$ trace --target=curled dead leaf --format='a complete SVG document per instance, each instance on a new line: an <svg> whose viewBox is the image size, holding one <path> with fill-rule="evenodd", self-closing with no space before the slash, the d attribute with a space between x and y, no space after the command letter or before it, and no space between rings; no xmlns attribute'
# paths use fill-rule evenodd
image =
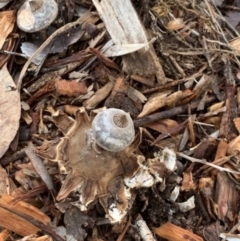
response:
<svg viewBox="0 0 240 241"><path fill-rule="evenodd" d="M240 38L237 38L231 41L229 42L231 43L229 43L232 48L234 49L236 54L239 55L240 55Z"/></svg>
<svg viewBox="0 0 240 241"><path fill-rule="evenodd" d="M194 94L193 93L191 90L187 89L183 91L177 91L173 93L172 94L170 90L167 90L162 92L153 94L146 103L142 111L138 116L138 118L140 118L147 115L164 106L174 106L178 105L186 98Z"/></svg>
<svg viewBox="0 0 240 241"><path fill-rule="evenodd" d="M178 30L184 28L185 26L184 22L182 18L177 18L173 20L168 22L167 27L169 30Z"/></svg>
<svg viewBox="0 0 240 241"><path fill-rule="evenodd" d="M234 124L236 128L238 131L239 134L240 132L240 118L238 117L233 120L234 122Z"/></svg>
<svg viewBox="0 0 240 241"><path fill-rule="evenodd" d="M147 127L152 129L161 133L169 133L169 129L174 128L176 128L178 125L177 121L170 119L163 119L165 120L161 120L151 123L150 123L146 125Z"/></svg>
<svg viewBox="0 0 240 241"><path fill-rule="evenodd" d="M30 160L35 170L41 178L48 188L49 190L53 190L54 188L52 179L43 163L41 159L35 154L33 150L33 147L32 142L25 151L26 153L26 154Z"/></svg>
<svg viewBox="0 0 240 241"><path fill-rule="evenodd" d="M4 11L0 13L0 27L1 31L0 42L0 49L2 49L4 43L9 34L13 31L15 20L16 22L15 12L13 11Z"/></svg>
<svg viewBox="0 0 240 241"><path fill-rule="evenodd" d="M155 41L155 38L154 38L149 42L141 44L130 44L114 45L107 49L104 54L109 57L112 57L125 55L136 51L144 48L148 50L148 45Z"/></svg>
<svg viewBox="0 0 240 241"><path fill-rule="evenodd" d="M228 145L227 153L231 155L235 155L239 153L240 147L240 136L238 136L232 140Z"/></svg>
<svg viewBox="0 0 240 241"><path fill-rule="evenodd" d="M0 112L0 128L2 139L1 137L0 144L0 158L2 157L9 147L9 146L16 134L18 130L19 126L19 122L21 110L20 97L19 93L16 89L16 86L12 78L7 69L6 64L5 64L0 71L0 106L1 104Z"/></svg>
<svg viewBox="0 0 240 241"><path fill-rule="evenodd" d="M138 116L138 118L144 117L145 116L164 106L165 106L166 101L166 97L172 92L168 90L169 91L164 91L160 93L153 94L149 99L144 106L142 111Z"/></svg>

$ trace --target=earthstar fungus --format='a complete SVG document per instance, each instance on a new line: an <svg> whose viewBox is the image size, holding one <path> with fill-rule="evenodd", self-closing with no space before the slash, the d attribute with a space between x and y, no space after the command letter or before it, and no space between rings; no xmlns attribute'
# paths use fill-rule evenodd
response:
<svg viewBox="0 0 240 241"><path fill-rule="evenodd" d="M18 11L17 18L17 24L19 28L25 32L36 32L44 29L50 25L56 18L58 13L58 6L55 0L26 0L23 4Z"/></svg>
<svg viewBox="0 0 240 241"><path fill-rule="evenodd" d="M122 110L117 109L111 108L97 114L92 123L92 129L94 138L97 144L104 149L110 151L115 152L123 150L124 148L128 146L133 142L135 135L134 125L132 119L127 113Z"/></svg>
<svg viewBox="0 0 240 241"><path fill-rule="evenodd" d="M141 131L134 137L134 130L130 116L121 110L113 109L104 110L94 119L95 114L101 111L95 110L89 117L84 108L80 108L76 111L74 119L63 112L59 110L53 113L51 119L64 135L60 140L45 141L42 146L36 148L36 153L43 158L57 162L61 174L66 174L66 178L63 178L62 186L57 197L57 201L61 201L65 199L72 200L72 204L79 207L82 211L86 210L98 200L103 207L109 220L113 223L120 222L130 209L135 197L134 190L141 187L150 187L156 183L162 181L168 171L164 163L160 162L160 158L151 159L146 161L144 156L133 153L138 147L141 142ZM121 118L117 120L124 123L124 129L127 125L124 121L129 121L131 133L129 132L131 137L128 145L121 150L108 151L104 149L102 143L99 145L95 138L99 135L98 131L95 127L96 121L98 126L103 116L112 119L111 115L115 116L118 112ZM107 146L109 150L109 142ZM113 125L110 129L115 127Z"/></svg>

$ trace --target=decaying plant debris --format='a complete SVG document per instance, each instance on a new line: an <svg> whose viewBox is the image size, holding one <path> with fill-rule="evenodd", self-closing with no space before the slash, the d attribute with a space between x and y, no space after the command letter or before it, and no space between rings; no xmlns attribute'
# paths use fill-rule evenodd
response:
<svg viewBox="0 0 240 241"><path fill-rule="evenodd" d="M0 240L77 240L100 241L142 240L146 241L159 240L179 241L188 240L240 240L239 208L240 162L240 120L238 116L240 112L239 11L238 1L205 0L201 1L156 1L120 1L82 1L58 0L58 17L41 32L25 33L16 26L17 13L23 2L11 1L0 5L1 46L0 61L1 100L0 123L2 137L0 141ZM113 152L101 148L93 138L92 123L96 114L110 108L121 109L130 115L135 127L135 140L121 151ZM41 6L42 0L27 1L28 11L37 11Z"/></svg>
<svg viewBox="0 0 240 241"><path fill-rule="evenodd" d="M52 115L52 119L55 124L63 132L64 137L57 141L56 140L44 142L43 145L36 149L36 153L43 158L57 162L61 174L68 174L56 198L58 201L65 200L64 205L66 210L66 197L70 205L71 202L83 211L88 210L91 204L98 199L105 211L111 223L121 222L131 207L135 195L131 189L145 187L149 187L165 179L166 173L175 170L175 161L176 157L170 160L170 157L166 156L162 162L158 159L148 160L146 166L143 155L134 155L133 152L137 149L141 139L141 133L136 136L136 140L129 146L120 151L112 152L96 146L92 133L91 120L87 115L84 109L76 110L75 122L71 118L58 111ZM163 164L167 162L172 162L172 167L168 169L168 165ZM74 196L72 202L70 195L74 191ZM76 200L76 196L79 196L79 200ZM92 168L97 165L97 168Z"/></svg>

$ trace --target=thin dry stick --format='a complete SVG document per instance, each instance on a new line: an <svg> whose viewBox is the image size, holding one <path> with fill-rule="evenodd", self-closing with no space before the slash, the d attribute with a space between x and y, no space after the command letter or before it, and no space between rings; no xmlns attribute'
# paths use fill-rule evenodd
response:
<svg viewBox="0 0 240 241"><path fill-rule="evenodd" d="M230 234L235 232L239 227L240 225L240 220L228 233Z"/></svg>
<svg viewBox="0 0 240 241"><path fill-rule="evenodd" d="M177 155L186 159L194 163L199 163L210 166L211 167L215 168L220 171L225 171L230 173L237 174L239 175L240 173L239 171L235 171L225 168L219 166L212 163L210 163L205 160L203 160L191 157L184 154L180 152L176 152Z"/></svg>
<svg viewBox="0 0 240 241"><path fill-rule="evenodd" d="M131 223L131 217L129 217L129 219L126 225L123 230L119 236L116 241L122 241L122 239L123 239L125 234L129 227Z"/></svg>
<svg viewBox="0 0 240 241"><path fill-rule="evenodd" d="M143 94L146 94L161 90L170 88L179 84L181 84L189 80L194 79L202 75L203 71L207 68L207 66L205 63L199 70L198 72L190 76L184 77L183 79L175 80L171 82L166 84L160 85L156 87L142 91Z"/></svg>
<svg viewBox="0 0 240 241"><path fill-rule="evenodd" d="M231 30L232 31L234 32L236 36L240 37L240 35L236 29L228 22L221 12L217 6L216 7L215 1L212 1L212 2L214 6L215 10L218 14L217 18L224 22L224 24L226 24Z"/></svg>
<svg viewBox="0 0 240 241"><path fill-rule="evenodd" d="M20 73L17 86L18 91L20 92L21 87L23 78L29 66L34 58L49 44L59 35L62 33L75 26L82 23L82 22L86 19L82 16L74 22L69 23L63 26L57 30L51 35L47 38L45 42L40 46L28 60L23 67ZM86 14L85 18L87 16L87 12Z"/></svg>
<svg viewBox="0 0 240 241"><path fill-rule="evenodd" d="M145 116L136 120L134 120L134 125L137 127L143 126L161 119L164 119L181 114L187 111L189 107L192 110L197 108L200 102L200 100L195 100L187 104L181 106L175 107L169 110L159 112ZM214 96L210 96L205 100L205 104L208 103L210 103L216 99L216 97Z"/></svg>

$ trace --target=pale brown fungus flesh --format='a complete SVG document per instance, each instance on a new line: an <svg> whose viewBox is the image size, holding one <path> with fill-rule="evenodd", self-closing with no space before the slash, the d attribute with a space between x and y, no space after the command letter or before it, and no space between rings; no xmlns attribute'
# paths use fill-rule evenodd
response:
<svg viewBox="0 0 240 241"><path fill-rule="evenodd" d="M45 141L42 146L36 148L36 153L40 156L49 160L58 162L61 174L67 174L67 175L58 194L57 199L59 201L67 197L72 191L80 190L81 196L79 204L86 207L98 198L107 214L109 207L109 200L118 197L117 203L120 210L127 210L128 202L124 189L123 178L130 176L139 168L138 160L139 156L135 155L133 152L138 146L141 141L139 135L132 144L121 151L117 152L110 152L100 148L97 152L94 146L94 140L91 142L91 123L93 119L93 116L89 117L83 108L81 108L76 112L76 116L75 120L64 113L60 111L58 111L52 115L52 120L55 124L62 132L65 136L58 140L50 141Z"/></svg>

